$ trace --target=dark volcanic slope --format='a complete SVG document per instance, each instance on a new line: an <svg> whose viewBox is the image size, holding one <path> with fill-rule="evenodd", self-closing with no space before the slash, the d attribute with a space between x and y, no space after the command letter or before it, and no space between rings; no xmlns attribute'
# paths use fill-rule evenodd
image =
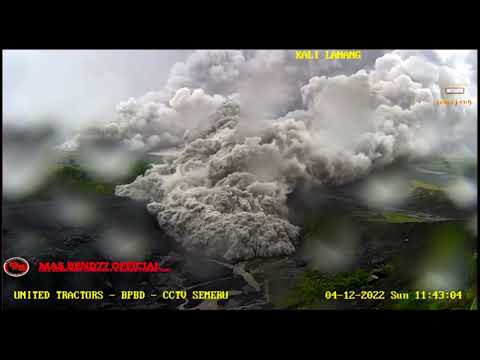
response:
<svg viewBox="0 0 480 360"><path fill-rule="evenodd" d="M122 198L105 196L98 197L87 199L97 215L94 221L86 225L74 225L64 222L59 211L62 200L13 202L3 203L3 220L2 238L4 259L14 256L24 257L32 264L39 260L63 261L74 260L90 260L94 261L109 260L102 246L106 234L112 231L119 233L141 233L146 242L145 260L165 255L171 250L172 244L156 225L155 221L147 213L143 204L139 204ZM58 273L40 274L33 265L30 273L23 277L16 279L4 275L5 295L6 306L22 306L21 302L10 302L12 289L39 290L104 290L109 287L136 287L142 280L143 274L122 274L76 273L64 274ZM30 302L28 307L47 306L38 302ZM72 303L72 306L84 306L79 303Z"/></svg>
<svg viewBox="0 0 480 360"><path fill-rule="evenodd" d="M250 289L245 294L241 291L249 286L242 276L234 274L230 265L218 263L196 254L186 254L158 228L156 221L147 213L144 204L134 202L128 199L111 196L98 196L88 199L95 210L96 218L93 224L74 226L61 220L59 210L62 205L61 200L9 202L3 204L3 260L15 256L26 258L31 265L30 273L20 278L12 278L3 273L4 287L4 304L7 309L139 309L187 309L201 305L201 301L191 301L163 300L158 297L135 301L123 301L116 298L109 298L107 294L118 293L122 290L143 290L149 295L153 293L158 294L163 290L237 290L234 301L230 302L231 307L260 308L268 305L263 300L263 294ZM125 234L141 234L147 243L144 255L136 260L159 261L163 266L172 268L172 273L39 273L35 265L39 260L46 261L90 260L94 261L117 260L109 256L104 249L105 235L113 232L121 237ZM101 301L91 302L87 300L77 301L56 301L51 299L47 301L13 301L13 290L48 290L53 294L58 290L103 290L106 298Z"/></svg>
<svg viewBox="0 0 480 360"><path fill-rule="evenodd" d="M73 225L62 220L63 203L61 196L47 201L34 200L18 202L4 202L2 223L3 260L13 256L25 257L33 265L39 260L90 260L94 261L111 260L114 251L105 250L105 237L109 234L130 239L131 234L141 234L144 241L141 259L158 261L174 270L170 273L146 274L97 273L39 274L34 265L27 276L15 279L3 274L4 286L4 303L7 308L126 309L187 309L191 308L262 309L270 308L277 298L281 299L306 271L312 269L312 253L305 248L306 239L299 247L296 255L279 259L256 259L236 267L194 254L185 254L166 236L147 212L144 204L113 196L97 196L91 198L81 197L94 208L95 218L91 223ZM393 220L411 217L422 221L401 223L372 221L370 210L358 199L358 189L362 186L361 182L334 189L298 190L289 197L291 221L303 227L314 226L314 233L322 235L325 228L342 229L335 222L347 218L346 224L353 225L358 242L348 250L352 252L351 270L361 268L371 271L379 259L396 267L394 274L373 284L380 289L406 289L419 274L417 263L426 257L431 247L429 239L439 226L443 229L461 224L446 219L469 220L477 208L464 211L455 208L442 196L413 197L393 214ZM117 293L121 290L144 290L147 294L158 293L163 290L232 290L232 299L225 303L190 301L167 301L156 298L128 302L108 297L98 302L78 301L12 301L12 291L21 290L103 290L105 294ZM427 173L410 169L410 178L442 185L435 181L446 177L443 172ZM346 308L364 308L375 304L371 303L354 304L347 303ZM416 216L421 212L428 213L429 218ZM336 235L331 239L335 245L340 242ZM471 238L465 244L474 244ZM366 215L357 218L358 213Z"/></svg>

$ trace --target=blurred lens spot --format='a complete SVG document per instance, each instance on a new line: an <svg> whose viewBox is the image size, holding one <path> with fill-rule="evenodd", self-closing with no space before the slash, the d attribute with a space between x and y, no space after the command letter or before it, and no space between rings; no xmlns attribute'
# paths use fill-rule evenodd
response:
<svg viewBox="0 0 480 360"><path fill-rule="evenodd" d="M58 205L56 210L57 216L62 222L71 226L86 226L91 224L95 221L98 216L96 209L94 205L88 201L77 197L63 197L58 200Z"/></svg>
<svg viewBox="0 0 480 360"><path fill-rule="evenodd" d="M306 242L302 250L303 257L310 259L311 268L324 272L332 272L347 271L353 264L355 260L355 255L358 238L353 225L349 222L344 220L330 222L330 221L319 223L314 230L307 234Z"/></svg>
<svg viewBox="0 0 480 360"><path fill-rule="evenodd" d="M99 241L99 251L105 258L116 261L137 261L144 260L149 252L149 243L147 237L142 233L128 229L115 228L106 232L103 237Z"/></svg>
<svg viewBox="0 0 480 360"><path fill-rule="evenodd" d="M387 177L377 177L370 180L367 183L363 188L360 195L364 202L369 206L377 208L396 206L400 205L407 197L409 193L409 189L408 182L401 176L391 176Z"/></svg>
<svg viewBox="0 0 480 360"><path fill-rule="evenodd" d="M19 198L33 193L43 185L53 171L58 159L57 154L53 149L54 133L48 129L4 129L3 134L3 194L10 198Z"/></svg>
<svg viewBox="0 0 480 360"><path fill-rule="evenodd" d="M111 181L119 179L129 174L136 161L136 157L134 154L123 147L116 145L100 143L94 143L89 146L83 146L78 155L80 164L93 176L100 180Z"/></svg>
<svg viewBox="0 0 480 360"><path fill-rule="evenodd" d="M448 291L451 290L457 290L461 288L460 278L456 276L453 272L447 272L443 270L433 269L429 269L424 272L418 283L418 288L428 290L444 290Z"/></svg>
<svg viewBox="0 0 480 360"><path fill-rule="evenodd" d="M8 250L9 256L16 256L34 254L40 251L48 246L48 241L47 237L43 234L39 232L26 231L22 231L13 238L9 239L8 246Z"/></svg>
<svg viewBox="0 0 480 360"><path fill-rule="evenodd" d="M478 223L477 214L475 214L475 215L471 217L467 224L467 228L476 238L477 236L477 231Z"/></svg>
<svg viewBox="0 0 480 360"><path fill-rule="evenodd" d="M471 257L472 245L472 240L465 228L458 224L447 224L436 227L431 236L431 244L427 255L421 263L416 277L418 288L429 290L458 290L464 288L470 271L468 261Z"/></svg>
<svg viewBox="0 0 480 360"><path fill-rule="evenodd" d="M477 201L477 185L469 179L463 178L459 178L447 187L447 193L452 202L459 208L468 208L476 205Z"/></svg>

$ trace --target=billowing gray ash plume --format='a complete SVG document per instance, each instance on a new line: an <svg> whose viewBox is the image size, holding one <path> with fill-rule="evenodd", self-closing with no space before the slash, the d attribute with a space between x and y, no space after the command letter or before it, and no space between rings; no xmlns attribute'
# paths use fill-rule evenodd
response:
<svg viewBox="0 0 480 360"><path fill-rule="evenodd" d="M148 201L148 210L157 216L160 225L188 249L202 251L209 255L222 256L230 260L263 256L290 254L295 250L294 243L298 235L299 229L285 220L287 214L286 197L289 191L289 179L303 173L302 165L296 158L296 154L301 155L303 144L298 143L299 132L304 131L303 123L285 122L276 124L279 128L267 128L261 136L247 137L237 132L239 119L238 108L232 104L224 104L214 118L211 129L189 143L181 154L170 165L157 165L144 176L140 176L131 184L117 187L117 195Z"/></svg>
<svg viewBox="0 0 480 360"><path fill-rule="evenodd" d="M465 84L469 96L476 96L476 83L472 76L474 69L467 66L461 69L443 64L430 53L409 52L373 53L362 62L349 61L349 68L338 62L333 63L323 62L308 64L295 61L292 52L231 51L195 52L187 62L175 66L165 90L136 100L132 99L120 106L118 120L89 134L119 141L138 151L182 146L180 151L165 164L156 165L130 184L117 187L115 194L145 201L149 211L156 216L160 226L186 248L234 261L256 257L290 254L295 251L300 229L288 221L287 196L298 183L329 185L344 184L369 174L374 168L390 164L397 159L428 155L448 146L457 151L467 152L476 147L476 139L469 138L471 148L458 146L476 129L476 107L449 107L436 105L435 100L445 97L441 88L455 84ZM86 136L79 135L75 142L80 147Z"/></svg>

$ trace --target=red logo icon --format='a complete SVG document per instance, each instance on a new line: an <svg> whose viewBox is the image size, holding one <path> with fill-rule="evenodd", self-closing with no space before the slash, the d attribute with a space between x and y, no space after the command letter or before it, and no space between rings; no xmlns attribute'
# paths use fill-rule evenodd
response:
<svg viewBox="0 0 480 360"><path fill-rule="evenodd" d="M20 277L24 275L28 272L30 268L29 263L25 259L18 257L12 257L4 262L3 268L6 274L13 277Z"/></svg>

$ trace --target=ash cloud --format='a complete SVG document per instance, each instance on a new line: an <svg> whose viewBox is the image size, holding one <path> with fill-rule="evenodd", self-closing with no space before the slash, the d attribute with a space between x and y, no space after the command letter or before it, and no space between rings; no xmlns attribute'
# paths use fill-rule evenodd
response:
<svg viewBox="0 0 480 360"><path fill-rule="evenodd" d="M61 148L68 151L80 149L92 143L107 141L118 144L134 152L145 152L150 150L174 147L184 143L184 137L189 129L200 129L204 127L208 117L227 99L219 95L208 95L201 89L191 90L187 88L180 88L167 103L160 102L158 94L150 93L138 99L131 98L117 106L117 119L105 125L92 127L62 145Z"/></svg>
<svg viewBox="0 0 480 360"><path fill-rule="evenodd" d="M287 195L300 183L334 186L347 183L367 175L376 168L390 164L400 158L414 158L435 153L442 149L458 149L468 128L476 124L476 107L450 108L435 105L434 100L443 97L442 88L455 82L464 84L476 95L476 80L469 71L460 71L442 61L434 52L402 51L368 53L361 62L345 61L309 63L296 61L290 51L199 51L173 68L164 90L122 103L119 107L117 120L92 133L97 136L112 138L140 151L172 147L182 147L167 163L154 166L132 183L117 187L116 194L147 202L147 207L164 229L187 249L234 261L256 257L290 254L296 250L300 229L288 221ZM80 135L76 140L80 147L86 136Z"/></svg>
<svg viewBox="0 0 480 360"><path fill-rule="evenodd" d="M3 123L31 125L48 123L55 126L58 131L63 133L64 137L89 125L106 121L115 115L115 104L130 96L139 96L149 91L158 89L164 85L167 79L165 75L170 67L187 56L190 52L182 51L117 50L6 50L2 52L3 58L2 70L4 75L2 83L3 95Z"/></svg>
<svg viewBox="0 0 480 360"><path fill-rule="evenodd" d="M105 125L92 126L88 131L91 137L94 133L100 138L114 138L128 145L131 149L139 151L149 151L169 147L184 145L183 136L187 130L197 129L206 123L206 118L211 115L227 98L241 104L244 117L256 123L259 118L275 118L295 109L304 108L299 89L312 77L319 74L331 75L340 74L352 74L359 69L372 67L375 59L386 52L381 50L367 51L361 60L347 63L338 60L332 61L302 62L295 59L295 50L257 50L253 51L229 50L199 50L190 55L185 62L180 62L174 65L164 88L156 92L150 92L139 98L132 98L117 105L117 116L115 120ZM62 148L66 150L74 150L85 140L80 136L64 144Z"/></svg>

